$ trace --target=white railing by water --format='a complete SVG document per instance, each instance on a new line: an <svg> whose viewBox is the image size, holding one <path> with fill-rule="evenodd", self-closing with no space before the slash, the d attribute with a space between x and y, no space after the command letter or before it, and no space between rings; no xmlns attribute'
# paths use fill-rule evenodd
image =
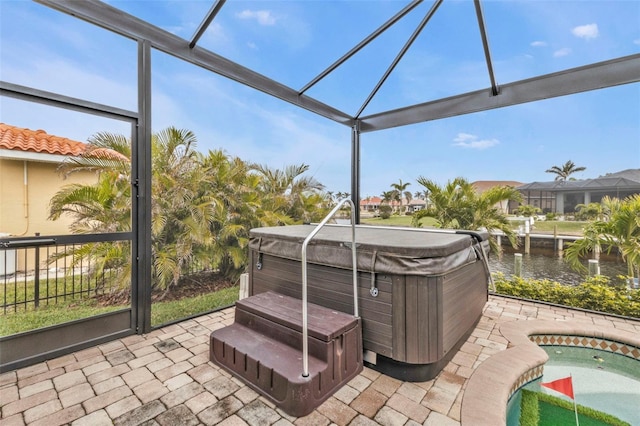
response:
<svg viewBox="0 0 640 426"><path fill-rule="evenodd" d="M320 230L341 208L345 204L349 204L351 209L351 220L352 240L351 244L352 258L352 269L354 300L354 317L358 318L357 269L356 242L355 235L355 206L351 199L345 198L338 203L332 210L312 231L306 238L302 245L301 257L302 269L302 310L303 354L303 377L309 377L308 356L308 313L307 290L307 247L309 242Z"/></svg>

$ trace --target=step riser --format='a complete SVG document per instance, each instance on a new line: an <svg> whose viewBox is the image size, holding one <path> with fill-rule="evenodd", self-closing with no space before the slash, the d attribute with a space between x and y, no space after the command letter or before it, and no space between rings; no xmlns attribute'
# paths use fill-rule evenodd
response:
<svg viewBox="0 0 640 426"><path fill-rule="evenodd" d="M302 333L296 331L258 316L258 315L240 310L236 310L235 322L243 325L288 345L293 348L302 349ZM309 355L326 362L327 353L324 343L313 338L309 338ZM300 361L300 370L302 367L302 361Z"/></svg>
<svg viewBox="0 0 640 426"><path fill-rule="evenodd" d="M266 367L257 360L237 350L232 346L224 342L213 338L211 349L211 359L223 366L230 372L239 376L246 382L257 388L261 391L270 395L273 401L279 403L285 400L288 386L287 379L276 372L271 368Z"/></svg>
<svg viewBox="0 0 640 426"><path fill-rule="evenodd" d="M245 299L237 304L234 324L212 332L210 340L210 360L238 377L292 416L300 417L308 414L342 386L363 370L362 328L360 319L315 305L310 305L309 332L308 344L309 354L309 377L303 377L301 310L301 301L272 293Z"/></svg>
<svg viewBox="0 0 640 426"><path fill-rule="evenodd" d="M211 340L210 355L212 361L221 366L244 381L255 390L261 393L289 414L298 417L307 415L337 390L362 371L362 352L361 327L356 327L330 342L325 342L325 353L331 354L325 370L311 375L307 378L302 377L302 362L301 355L296 365L292 363L290 369L285 376L270 368L259 360L261 354L246 354L235 348L232 343L225 342L213 336ZM311 342L315 339L310 339L310 348L313 344L319 346L319 342Z"/></svg>

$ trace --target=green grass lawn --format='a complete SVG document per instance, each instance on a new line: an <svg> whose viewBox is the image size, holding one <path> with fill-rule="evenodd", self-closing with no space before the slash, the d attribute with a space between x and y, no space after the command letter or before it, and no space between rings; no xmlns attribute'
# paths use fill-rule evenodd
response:
<svg viewBox="0 0 640 426"><path fill-rule="evenodd" d="M233 287L225 288L212 293L176 300L164 302L153 302L151 311L151 322L154 327L160 325L204 312L208 312L218 308L229 306L236 302L239 297L239 285Z"/></svg>
<svg viewBox="0 0 640 426"><path fill-rule="evenodd" d="M397 226L412 227L412 216L400 215L393 215L387 219L383 219L379 217L365 218L361 218L361 223L370 225L385 226ZM434 226L436 222L433 218L424 218L422 221L423 228L424 227Z"/></svg>
<svg viewBox="0 0 640 426"><path fill-rule="evenodd" d="M121 305L101 306L93 299L79 299L62 303L42 306L38 309L20 310L0 316L0 336L4 336L59 324L105 313L129 308L129 305ZM175 300L154 302L152 306L152 325L156 326L191 316L231 305L239 298L239 287L235 286L202 295Z"/></svg>
<svg viewBox="0 0 640 426"><path fill-rule="evenodd" d="M128 307L120 305L104 306L98 306L95 300L90 299L86 300L75 300L57 304L44 305L36 309L20 310L0 316L0 336L7 336L13 334L59 324L79 319L119 310Z"/></svg>
<svg viewBox="0 0 640 426"><path fill-rule="evenodd" d="M92 296L96 294L96 284L99 288L98 293L103 293L103 288L99 286L102 283L91 280L85 275L80 274L75 276L49 277L44 276L39 279L39 295L40 305L54 304L57 302L51 298L58 296L58 302L67 303L67 299L71 299L71 303L76 301L72 299L83 299ZM16 281L9 279L4 285L0 285L0 301L4 304L11 305L15 304L18 305L22 304L23 310L25 301L29 309L33 307L36 292L35 286L35 282L32 277L26 280L22 279L16 279ZM68 294L66 299L59 295ZM20 305L17 310L21 309Z"/></svg>
<svg viewBox="0 0 640 426"><path fill-rule="evenodd" d="M557 227L557 231L559 235L582 235L583 229L588 223L583 221L536 221L532 232L537 233L554 233L554 227Z"/></svg>

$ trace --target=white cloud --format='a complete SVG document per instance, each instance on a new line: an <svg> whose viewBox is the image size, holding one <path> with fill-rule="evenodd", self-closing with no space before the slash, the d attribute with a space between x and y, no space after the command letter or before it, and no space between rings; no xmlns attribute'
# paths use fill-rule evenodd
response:
<svg viewBox="0 0 640 426"><path fill-rule="evenodd" d="M258 49L257 45L253 42L247 42L247 46L251 49L254 50L258 50Z"/></svg>
<svg viewBox="0 0 640 426"><path fill-rule="evenodd" d="M634 44L639 45L640 45L640 39L635 39L633 42Z"/></svg>
<svg viewBox="0 0 640 426"><path fill-rule="evenodd" d="M543 41L533 41L530 45L533 47L543 47L547 46L547 43Z"/></svg>
<svg viewBox="0 0 640 426"><path fill-rule="evenodd" d="M572 29L572 34L580 38L588 39L597 38L599 34L598 28L597 24L593 23L594 24L590 24L578 26Z"/></svg>
<svg viewBox="0 0 640 426"><path fill-rule="evenodd" d="M244 10L236 15L241 19L255 19L260 25L269 26L275 25L277 19L272 15L270 11L266 10L259 10L255 11L251 10Z"/></svg>
<svg viewBox="0 0 640 426"><path fill-rule="evenodd" d="M571 53L571 49L569 48L562 48L558 50L556 50L553 54L553 56L557 58L558 57L563 57L568 55Z"/></svg>
<svg viewBox="0 0 640 426"><path fill-rule="evenodd" d="M460 146L465 148L480 149L480 150L489 148L499 144L500 142L496 139L479 139L479 137L475 135L464 133L459 133L454 139L454 146Z"/></svg>

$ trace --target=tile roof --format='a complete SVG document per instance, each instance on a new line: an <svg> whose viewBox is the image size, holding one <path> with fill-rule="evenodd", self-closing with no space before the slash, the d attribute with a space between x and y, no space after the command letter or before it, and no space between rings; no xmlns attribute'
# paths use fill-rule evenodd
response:
<svg viewBox="0 0 640 426"><path fill-rule="evenodd" d="M0 149L16 150L20 151L59 155L76 156L80 155L87 149L87 144L69 139L49 134L42 130L33 130L12 126L4 123L0 123Z"/></svg>
<svg viewBox="0 0 640 426"><path fill-rule="evenodd" d="M360 205L379 205L381 202L382 201L380 197L368 197L360 200Z"/></svg>

